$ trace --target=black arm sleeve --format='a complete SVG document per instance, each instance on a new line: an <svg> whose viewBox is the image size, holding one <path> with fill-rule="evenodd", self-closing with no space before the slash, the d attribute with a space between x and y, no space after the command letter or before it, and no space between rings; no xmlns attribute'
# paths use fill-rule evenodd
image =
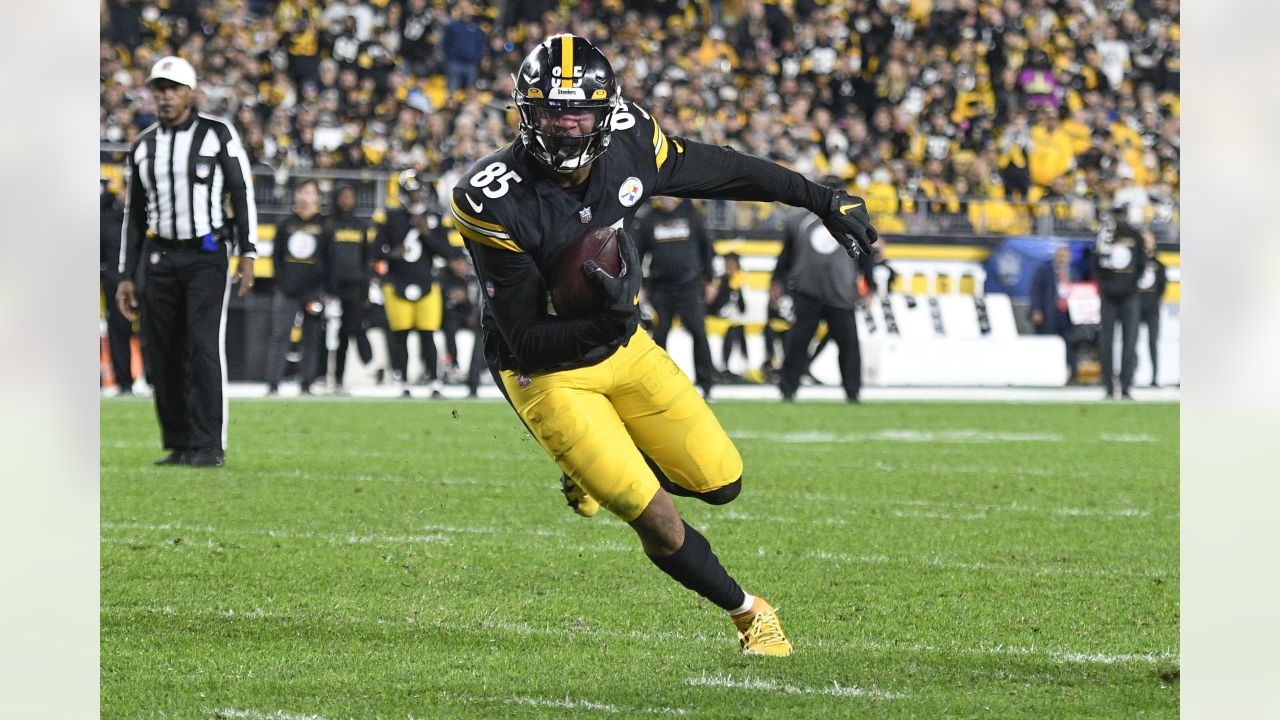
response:
<svg viewBox="0 0 1280 720"><path fill-rule="evenodd" d="M673 159L661 169L659 186L654 194L681 197L751 201L774 201L809 210L821 217L829 211L833 193L831 189L812 182L795 172L775 163L728 148L671 137L679 150L673 154Z"/></svg>
<svg viewBox="0 0 1280 720"><path fill-rule="evenodd" d="M219 136L222 141L222 146L217 157L225 178L224 191L230 197L235 218L235 234L238 244L238 255L243 256L256 256L257 223L256 203L253 196L252 180L247 156L236 133L229 125L224 124L219 127Z"/></svg>
<svg viewBox="0 0 1280 720"><path fill-rule="evenodd" d="M117 269L119 273L119 280L134 281L141 250L147 227L146 209L147 205L146 191L139 177L139 171L134 154L131 148L127 168L127 189L124 221L122 229L119 262Z"/></svg>
<svg viewBox="0 0 1280 720"><path fill-rule="evenodd" d="M472 256L481 283L493 288L487 304L508 347L524 369L543 368L579 360L591 350L621 337L627 327L625 322L615 320L603 313L584 318L568 320L546 314L541 275L529 255L490 247L467 240L466 245Z"/></svg>

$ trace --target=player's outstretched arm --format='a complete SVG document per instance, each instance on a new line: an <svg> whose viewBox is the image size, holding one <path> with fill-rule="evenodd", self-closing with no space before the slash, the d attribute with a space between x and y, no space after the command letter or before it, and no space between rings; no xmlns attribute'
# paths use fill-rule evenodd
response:
<svg viewBox="0 0 1280 720"><path fill-rule="evenodd" d="M677 138L669 138L676 153L661 169L661 183L655 194L685 197L726 199L749 201L773 201L807 209L822 219L826 227L852 258L867 254L879 235L871 224L864 199L843 191L822 186L776 163L731 149Z"/></svg>

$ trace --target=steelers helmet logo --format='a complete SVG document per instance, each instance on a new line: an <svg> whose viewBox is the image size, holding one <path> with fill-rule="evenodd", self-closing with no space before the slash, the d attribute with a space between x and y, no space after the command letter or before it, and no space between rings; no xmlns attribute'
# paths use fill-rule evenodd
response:
<svg viewBox="0 0 1280 720"><path fill-rule="evenodd" d="M315 254L318 246L318 242L317 237L312 233L303 231L299 231L291 234L288 239L286 247L288 252L291 257L304 260L312 258Z"/></svg>
<svg viewBox="0 0 1280 720"><path fill-rule="evenodd" d="M643 183L637 178L633 176L627 178L620 187L618 197L621 204L626 207L633 207L640 199L643 192Z"/></svg>

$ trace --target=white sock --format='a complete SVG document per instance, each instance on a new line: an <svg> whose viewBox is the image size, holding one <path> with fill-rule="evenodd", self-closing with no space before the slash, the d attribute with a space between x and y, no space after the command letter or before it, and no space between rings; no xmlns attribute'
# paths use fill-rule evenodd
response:
<svg viewBox="0 0 1280 720"><path fill-rule="evenodd" d="M752 609L755 599L754 597L744 591L744 599L743 603L739 608L729 611L730 614L734 616L744 614Z"/></svg>

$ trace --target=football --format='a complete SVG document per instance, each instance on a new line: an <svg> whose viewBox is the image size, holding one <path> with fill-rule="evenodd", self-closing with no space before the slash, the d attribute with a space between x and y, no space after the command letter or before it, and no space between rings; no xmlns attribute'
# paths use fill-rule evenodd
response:
<svg viewBox="0 0 1280 720"><path fill-rule="evenodd" d="M571 242L563 249L554 264L554 269L548 283L552 303L558 316L568 318L583 317L601 309L607 301L604 291L582 271L582 265L589 260L593 260L607 273L617 276L621 269L621 261L616 229L612 227L603 227L587 231Z"/></svg>

